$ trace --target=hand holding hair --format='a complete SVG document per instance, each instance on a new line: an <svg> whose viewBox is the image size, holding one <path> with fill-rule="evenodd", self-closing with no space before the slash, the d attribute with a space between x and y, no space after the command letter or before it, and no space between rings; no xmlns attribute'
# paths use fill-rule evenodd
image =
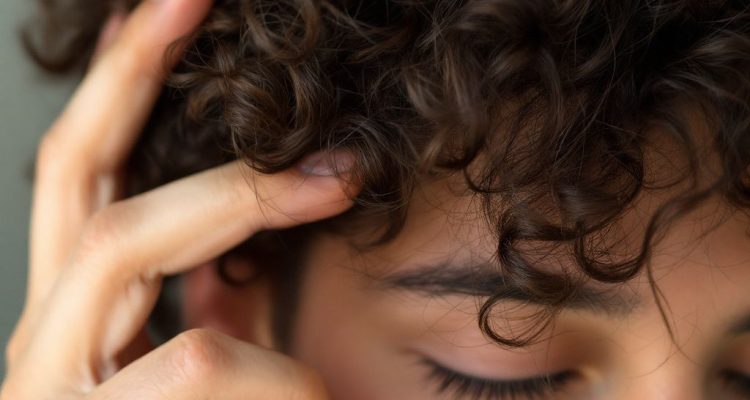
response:
<svg viewBox="0 0 750 400"><path fill-rule="evenodd" d="M32 215L29 284L25 309L7 350L9 372L0 392L1 400L65 398L78 399L120 398L139 399L267 398L323 399L326 391L313 371L284 356L207 329L190 330L124 367L117 364L117 357L140 332L159 293L162 276L180 273L216 257L262 229L287 227L336 215L350 207L353 185L342 177L353 161L347 152L330 153L315 165L293 168L275 175L262 175L238 161L191 176L129 199L119 199L123 164L160 91L167 69L163 67L164 56L171 43L195 29L211 7L210 0L153 0L144 2L124 21L113 22L101 42L99 55L69 104L42 140L38 155Z"/></svg>

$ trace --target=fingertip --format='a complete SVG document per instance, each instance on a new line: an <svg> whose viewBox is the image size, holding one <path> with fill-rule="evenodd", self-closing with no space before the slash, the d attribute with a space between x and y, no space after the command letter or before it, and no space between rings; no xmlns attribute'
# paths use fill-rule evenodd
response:
<svg viewBox="0 0 750 400"><path fill-rule="evenodd" d="M338 150L326 150L320 151L310 154L301 160L297 166L301 173L314 176L340 176L349 172L354 168L356 160L354 156L350 151L337 149Z"/></svg>
<svg viewBox="0 0 750 400"><path fill-rule="evenodd" d="M326 178L334 178L349 200L353 200L357 195L361 189L361 185L356 178L356 173L357 159L353 153L346 149L336 149L319 151L308 155L297 164L297 168L301 174L309 177Z"/></svg>
<svg viewBox="0 0 750 400"><path fill-rule="evenodd" d="M276 175L268 175L254 185L253 190L255 197L253 201L258 214L254 213L263 229L281 229L329 218L342 213L351 208L356 192L351 183L341 176L332 175L328 176L301 174L296 171L289 171Z"/></svg>
<svg viewBox="0 0 750 400"><path fill-rule="evenodd" d="M160 57L153 57L177 43L180 50L184 45L181 40L186 38L195 31L208 14L213 4L213 0L143 0L128 18L123 29L123 35L125 39L125 48L130 47L138 49L143 62L161 62ZM180 51L176 51L173 56L179 55ZM171 57L170 61L176 61L175 57Z"/></svg>
<svg viewBox="0 0 750 400"><path fill-rule="evenodd" d="M213 0L155 0L160 13L163 19L161 22L165 23L164 27L168 27L175 30L169 34L175 39L189 33L193 30L205 19L213 5Z"/></svg>
<svg viewBox="0 0 750 400"><path fill-rule="evenodd" d="M201 23L208 16L213 4L213 0L157 0L162 4L161 11L162 17L169 21L165 24L169 27L168 38L169 44L164 53L167 70L175 66L179 61L186 47L189 43L189 39Z"/></svg>
<svg viewBox="0 0 750 400"><path fill-rule="evenodd" d="M127 11L118 9L111 14L101 29L97 43L92 57L91 64L95 63L107 49L109 49L123 27L127 18Z"/></svg>

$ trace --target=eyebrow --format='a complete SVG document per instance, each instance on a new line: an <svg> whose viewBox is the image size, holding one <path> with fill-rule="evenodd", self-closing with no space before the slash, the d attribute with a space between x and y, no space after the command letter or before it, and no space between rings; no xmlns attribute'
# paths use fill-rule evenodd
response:
<svg viewBox="0 0 750 400"><path fill-rule="evenodd" d="M377 279L384 290L409 292L428 297L467 296L478 297L487 297L499 294L499 300L517 301L540 306L546 305L534 296L518 287L512 286L496 266L477 264L465 265L445 263L444 264L426 265L406 271L389 274ZM613 290L603 290L584 285L578 288L561 307L565 309L579 310L622 317L631 314L639 305L638 299Z"/></svg>

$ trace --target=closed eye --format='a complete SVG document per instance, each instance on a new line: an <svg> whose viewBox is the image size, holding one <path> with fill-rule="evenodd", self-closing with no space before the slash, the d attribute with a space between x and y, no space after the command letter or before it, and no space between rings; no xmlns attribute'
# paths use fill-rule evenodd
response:
<svg viewBox="0 0 750 400"><path fill-rule="evenodd" d="M564 371L553 374L520 379L506 380L499 380L476 377L461 373L446 367L428 358L423 358L421 362L430 369L429 380L437 384L436 391L440 394L452 394L456 400L539 400L548 398L568 384L578 376L575 371Z"/></svg>

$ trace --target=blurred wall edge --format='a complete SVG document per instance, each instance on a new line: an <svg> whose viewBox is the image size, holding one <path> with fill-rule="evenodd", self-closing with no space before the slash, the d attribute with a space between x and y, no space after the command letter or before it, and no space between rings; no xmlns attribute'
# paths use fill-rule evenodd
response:
<svg viewBox="0 0 750 400"><path fill-rule="evenodd" d="M0 366L0 379L4 378L6 370L4 352L7 340L20 314L25 294L26 283L28 222L31 185L26 176L33 159L36 145L41 135L63 106L74 85L73 79L61 80L51 80L38 71L21 50L18 38L19 27L33 14L35 0L1 0L0 5L0 257L0 345L3 350Z"/></svg>

